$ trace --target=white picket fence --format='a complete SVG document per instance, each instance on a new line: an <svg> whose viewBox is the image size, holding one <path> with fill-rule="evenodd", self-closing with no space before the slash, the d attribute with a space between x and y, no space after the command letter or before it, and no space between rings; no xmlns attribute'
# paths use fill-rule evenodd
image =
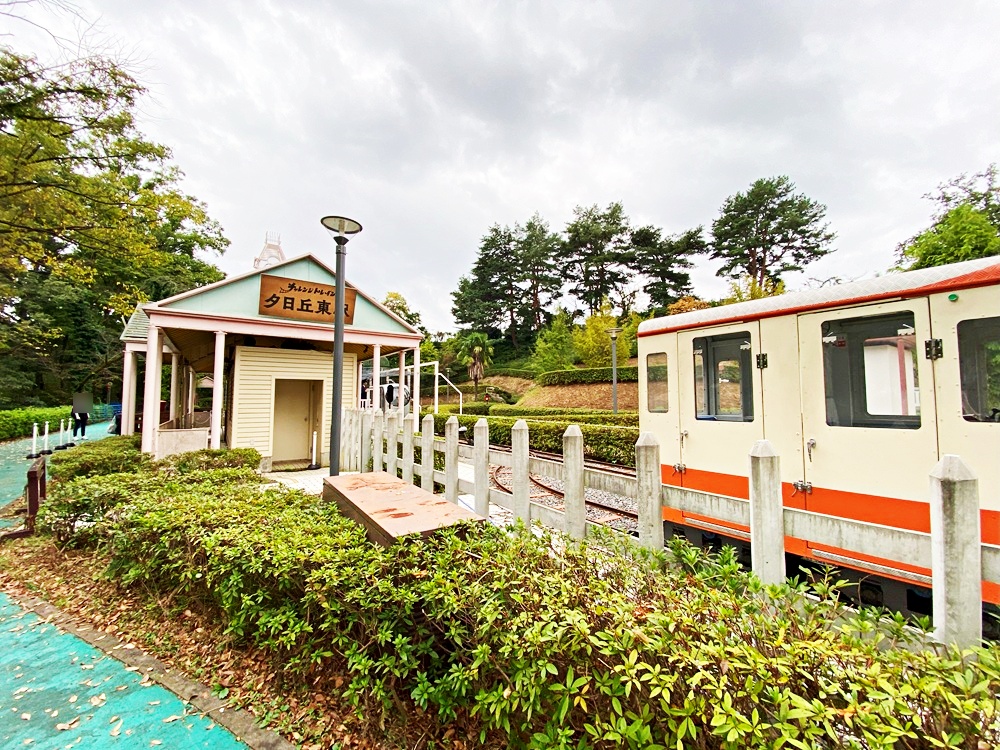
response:
<svg viewBox="0 0 1000 750"><path fill-rule="evenodd" d="M434 436L434 417L426 415L418 435L416 415L410 414L401 420L397 411L384 416L380 410L348 410L344 412L341 469L347 471L384 470L433 493L435 483L443 485L446 499L456 503L460 494L473 496L473 510L488 517L490 502L508 509L527 523L536 521L580 539L588 535L593 525L587 521L584 488L593 488L636 499L638 507L638 544L655 550L664 546L663 507L701 515L750 528L752 570L766 584L785 580L785 536L882 559L897 560L932 570L931 579L920 581L932 586L935 639L968 647L982 640L982 581L1000 584L1000 546L981 544L978 481L958 456L946 455L930 473L931 534L910 531L783 507L779 460L768 440L756 441L749 455L749 501L661 484L659 447L652 433L642 432L636 444L636 478L585 468L583 437L579 426L570 425L563 436L563 462L529 456L529 430L525 420L517 420L511 431L511 452L490 449L486 419L475 423L472 448L459 445L459 421L453 416L446 421L443 439ZM530 501L528 473L563 481L565 496L564 511ZM511 467L511 495L490 486L489 465ZM474 480L459 478L460 459L472 459ZM443 452L445 471L434 470L434 462L425 458ZM424 461L415 462L417 439ZM910 580L922 578L908 573Z"/></svg>

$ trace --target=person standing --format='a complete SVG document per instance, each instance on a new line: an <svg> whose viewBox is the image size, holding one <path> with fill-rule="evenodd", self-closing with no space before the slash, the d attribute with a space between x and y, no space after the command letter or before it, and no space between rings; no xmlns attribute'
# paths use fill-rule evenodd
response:
<svg viewBox="0 0 1000 750"><path fill-rule="evenodd" d="M81 440L86 440L86 427L89 416L88 412L79 412L74 410L72 413L73 421L73 431L72 435L75 440L79 429Z"/></svg>

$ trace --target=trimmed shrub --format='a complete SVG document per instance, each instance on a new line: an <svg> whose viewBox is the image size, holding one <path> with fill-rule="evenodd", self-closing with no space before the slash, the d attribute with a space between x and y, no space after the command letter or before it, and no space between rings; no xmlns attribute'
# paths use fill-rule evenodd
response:
<svg viewBox="0 0 1000 750"><path fill-rule="evenodd" d="M60 419L72 419L72 411L70 407L28 407L17 409L0 411L0 441L24 437L32 435L34 423L39 422L41 433L44 429L44 425L46 421L50 422L50 435L58 430Z"/></svg>
<svg viewBox="0 0 1000 750"><path fill-rule="evenodd" d="M183 474L199 471L205 471L228 468L257 470L260 466L261 456L255 448L237 448L235 449L206 449L178 454L164 458L157 464L159 468Z"/></svg>
<svg viewBox="0 0 1000 750"><path fill-rule="evenodd" d="M492 404L484 402L470 402L465 404L461 407L464 415L489 415ZM439 404L439 414L454 415L459 416L459 404ZM422 414L433 413L433 408L429 407L422 410Z"/></svg>
<svg viewBox="0 0 1000 750"><path fill-rule="evenodd" d="M601 383L611 383L613 374L612 367L603 367L568 370L559 370L540 374L535 379L536 383L543 386ZM618 382L638 382L639 372L638 367L632 366L617 367L617 374Z"/></svg>
<svg viewBox="0 0 1000 750"><path fill-rule="evenodd" d="M577 408L535 407L521 407L514 405L498 405L491 406L489 413L491 416L516 417L531 418L536 421L567 421L571 423L588 424L603 424L628 427L639 427L639 422L638 414L633 412L620 412L616 414L609 410Z"/></svg>
<svg viewBox="0 0 1000 750"><path fill-rule="evenodd" d="M586 457L630 467L635 467L635 444L639 436L638 428L583 424L579 424L584 437L584 453ZM563 434L568 426L576 422L571 419L567 421L527 421L529 430L529 448L561 454ZM518 418L489 416L487 420L489 425L489 439L492 444L511 446L511 430ZM443 435L444 425L450 416L456 416L460 425L467 427L467 435L471 436L478 416L437 414L435 418L435 434Z"/></svg>
<svg viewBox="0 0 1000 750"><path fill-rule="evenodd" d="M140 451L141 435L111 436L98 441L82 443L73 448L50 455L48 462L49 474L52 479L59 481L67 481L80 477L140 471L152 463L152 458Z"/></svg>
<svg viewBox="0 0 1000 750"><path fill-rule="evenodd" d="M907 632L902 620L880 620L868 613L852 618L833 598L812 599L804 586L767 588L741 569L731 548L712 558L678 540L671 553L646 553L607 535L595 546L538 538L523 528L511 534L487 524L449 529L384 548L367 542L362 527L340 516L334 508L299 493L226 483L191 487L183 497L168 488L145 490L108 527L111 577L194 599L218 611L229 632L271 654L287 679L310 684L331 672L348 674L344 695L371 724L401 711L422 710L444 725L459 722L493 747L583 748L980 747L1000 743L1000 649L918 651L892 647Z"/></svg>

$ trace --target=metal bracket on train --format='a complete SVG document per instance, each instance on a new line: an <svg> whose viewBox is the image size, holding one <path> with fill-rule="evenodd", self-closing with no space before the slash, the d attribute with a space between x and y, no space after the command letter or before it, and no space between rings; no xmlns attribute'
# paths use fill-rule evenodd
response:
<svg viewBox="0 0 1000 750"><path fill-rule="evenodd" d="M794 489L793 496L799 492L801 492L804 494L811 494L813 490L813 485L809 482L799 480L792 483Z"/></svg>
<svg viewBox="0 0 1000 750"><path fill-rule="evenodd" d="M763 369L767 368L768 364L768 355L765 353L760 353L756 355L756 367L759 369Z"/></svg>
<svg viewBox="0 0 1000 750"><path fill-rule="evenodd" d="M933 339L929 339L924 341L925 349L925 357L929 360L935 360L943 357L943 346L942 339L935 338Z"/></svg>
<svg viewBox="0 0 1000 750"><path fill-rule="evenodd" d="M686 466L682 463L677 463L672 466L674 475L679 474L684 474L686 471Z"/></svg>

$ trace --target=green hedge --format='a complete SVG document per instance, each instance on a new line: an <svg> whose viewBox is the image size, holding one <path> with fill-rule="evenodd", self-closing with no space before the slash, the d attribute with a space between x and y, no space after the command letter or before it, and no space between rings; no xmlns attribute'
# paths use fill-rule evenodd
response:
<svg viewBox="0 0 1000 750"><path fill-rule="evenodd" d="M484 402L469 402L463 404L462 409L463 413L469 415L489 415L492 404ZM452 404L439 404L439 414L449 414L459 415L459 404L450 403ZM433 413L433 407L429 406L422 410L423 414Z"/></svg>
<svg viewBox="0 0 1000 750"><path fill-rule="evenodd" d="M498 404L491 406L489 414L494 416L517 417L532 417L545 420L555 419L557 420L584 423L609 424L619 426L639 427L638 412L619 412L615 414L610 410L580 408L536 407L522 407L515 405L508 405Z"/></svg>
<svg viewBox="0 0 1000 750"><path fill-rule="evenodd" d="M612 367L603 367L601 368L592 368L552 371L540 374L535 379L537 384L546 386L557 385L585 384L596 383L612 383ZM638 367L631 366L617 367L617 376L618 382L638 382L639 376Z"/></svg>
<svg viewBox="0 0 1000 750"><path fill-rule="evenodd" d="M48 460L49 476L58 481L68 481L76 478L97 475L139 471L148 467L152 462L152 457L140 451L141 435L130 436L110 436L98 441L82 443L73 448L51 455Z"/></svg>
<svg viewBox="0 0 1000 750"><path fill-rule="evenodd" d="M31 407L0 411L0 441L32 436L34 422L40 425L40 435L44 430L44 425L46 421L50 422L50 438L53 433L58 433L60 419L66 419L71 420L72 410L68 407Z"/></svg>
<svg viewBox="0 0 1000 750"><path fill-rule="evenodd" d="M630 467L635 467L635 444L640 433L637 428L583 424L579 424L584 438L584 453L586 457ZM561 454L563 435L566 429L574 421L536 421L526 420L529 430L529 446L533 449ZM490 443L511 446L511 429L518 419L511 417L495 417L488 417ZM442 435L446 421L452 416L456 416L460 425L466 427L466 434L471 440L474 425L480 417L476 416L439 414L435 416L435 434Z"/></svg>
<svg viewBox="0 0 1000 750"><path fill-rule="evenodd" d="M1000 742L1000 648L976 648L963 655L946 648L925 652L892 647L907 632L903 622L850 615L833 599L807 597L805 587L761 587L728 549L714 559L676 541L671 554L650 555L605 537L595 546L554 544L522 529L511 534L488 524L443 531L385 548L368 543L361 526L340 516L335 508L296 492L260 489L259 485L231 480L186 484L133 483L134 498L104 525L111 559L108 574L122 584L195 601L217 613L231 635L263 650L290 684L314 684L328 674L347 675L343 694L375 731L384 719L419 712L428 744L451 746L448 737L469 732L493 748L677 748L991 747Z"/></svg>

